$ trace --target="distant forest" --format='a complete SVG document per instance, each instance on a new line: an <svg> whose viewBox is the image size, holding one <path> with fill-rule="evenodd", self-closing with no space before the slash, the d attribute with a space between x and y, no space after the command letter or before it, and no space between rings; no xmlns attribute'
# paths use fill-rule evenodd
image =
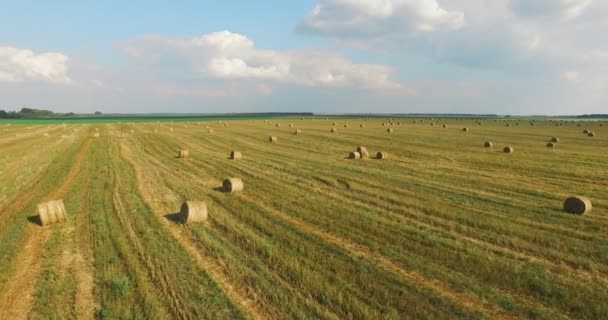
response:
<svg viewBox="0 0 608 320"><path fill-rule="evenodd" d="M49 110L36 109L28 108L23 108L19 111L10 111L0 110L0 119L4 118L5 119L27 119L44 118L65 117L69 117L77 115L71 112L69 113L55 113ZM95 115L101 115L101 112L95 112Z"/></svg>

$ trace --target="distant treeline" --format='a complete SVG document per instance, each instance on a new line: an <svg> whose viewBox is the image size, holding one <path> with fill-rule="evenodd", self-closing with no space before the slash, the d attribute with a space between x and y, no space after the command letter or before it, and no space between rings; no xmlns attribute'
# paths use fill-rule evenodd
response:
<svg viewBox="0 0 608 320"><path fill-rule="evenodd" d="M27 108L23 108L19 111L10 111L0 110L0 119L28 119L45 118L68 117L72 117L77 115L71 112L69 113L54 113L53 111L40 109ZM96 112L95 115L101 115L101 112Z"/></svg>
<svg viewBox="0 0 608 320"><path fill-rule="evenodd" d="M577 118L587 119L604 118L608 118L608 114L591 114L587 115L581 115L574 117Z"/></svg>

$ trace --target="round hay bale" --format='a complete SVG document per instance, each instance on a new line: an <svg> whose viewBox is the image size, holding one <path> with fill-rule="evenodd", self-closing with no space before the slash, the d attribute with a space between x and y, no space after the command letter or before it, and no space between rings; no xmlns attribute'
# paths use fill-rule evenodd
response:
<svg viewBox="0 0 608 320"><path fill-rule="evenodd" d="M347 158L352 159L361 159L361 154L359 152L355 151L349 153L349 157Z"/></svg>
<svg viewBox="0 0 608 320"><path fill-rule="evenodd" d="M208 211L206 203L201 201L185 201L181 206L179 216L179 220L183 223L200 223L205 221L208 217Z"/></svg>
<svg viewBox="0 0 608 320"><path fill-rule="evenodd" d="M563 206L564 211L570 213L580 215L590 212L592 209L592 204L590 199L586 197L580 196L571 196L564 201Z"/></svg>
<svg viewBox="0 0 608 320"><path fill-rule="evenodd" d="M506 127L510 127L510 124L508 123L507 122Z"/></svg>
<svg viewBox="0 0 608 320"><path fill-rule="evenodd" d="M338 124L335 122L333 122L333 126L336 126Z"/></svg>
<svg viewBox="0 0 608 320"><path fill-rule="evenodd" d="M280 125L278 122L276 125L277 128L281 126Z"/></svg>
<svg viewBox="0 0 608 320"><path fill-rule="evenodd" d="M367 158L369 157L369 153L366 148L367 147L362 146L358 146L356 150L361 156L361 158Z"/></svg>
<svg viewBox="0 0 608 320"><path fill-rule="evenodd" d="M514 151L513 147L507 146L503 148L503 152L506 153L512 153Z"/></svg>
<svg viewBox="0 0 608 320"><path fill-rule="evenodd" d="M393 131L393 129L392 128L388 128L387 131L388 133L392 133Z"/></svg>
<svg viewBox="0 0 608 320"><path fill-rule="evenodd" d="M270 136L268 141L272 143L278 142L277 141L277 137L273 136Z"/></svg>
<svg viewBox="0 0 608 320"><path fill-rule="evenodd" d="M469 130L469 128L466 128L466 127L461 130L464 132L468 132Z"/></svg>
<svg viewBox="0 0 608 320"><path fill-rule="evenodd" d="M348 124L344 124L344 128L348 128L350 126Z"/></svg>
<svg viewBox="0 0 608 320"><path fill-rule="evenodd" d="M43 203L37 204L38 213L40 222L42 226L63 222L67 220L67 214L62 200L54 200Z"/></svg>
<svg viewBox="0 0 608 320"><path fill-rule="evenodd" d="M159 130L155 129L154 128L153 133L157 133L158 131Z"/></svg>
<svg viewBox="0 0 608 320"><path fill-rule="evenodd" d="M594 137L595 135L595 133L591 132L590 132L586 135L589 137Z"/></svg>
<svg viewBox="0 0 608 320"><path fill-rule="evenodd" d="M241 152L235 151L231 151L230 155L230 159L235 160L239 160L243 157L242 156Z"/></svg>
<svg viewBox="0 0 608 320"><path fill-rule="evenodd" d="M289 123L289 128L293 128L293 124L291 123Z"/></svg>
<svg viewBox="0 0 608 320"><path fill-rule="evenodd" d="M233 177L229 177L231 178L227 178L223 181L222 190L227 193L231 193L238 192L242 191L244 186L242 180L239 178Z"/></svg>
<svg viewBox="0 0 608 320"><path fill-rule="evenodd" d="M298 135L296 134L301 134L302 132L302 130L301 129L297 129L294 131L294 134Z"/></svg>
<svg viewBox="0 0 608 320"><path fill-rule="evenodd" d="M555 143L559 142L559 138L557 137L552 137L550 141L554 143Z"/></svg>
<svg viewBox="0 0 608 320"><path fill-rule="evenodd" d="M430 122L430 126L435 126L435 123L432 122L431 124Z"/></svg>
<svg viewBox="0 0 608 320"><path fill-rule="evenodd" d="M549 148L555 148L556 144L553 142L548 142L546 146Z"/></svg>
<svg viewBox="0 0 608 320"><path fill-rule="evenodd" d="M330 132L333 133L337 133L337 128L331 128Z"/></svg>
<svg viewBox="0 0 608 320"><path fill-rule="evenodd" d="M381 160L387 159L388 155L387 153L383 152L377 152L376 157L376 159Z"/></svg>
<svg viewBox="0 0 608 320"><path fill-rule="evenodd" d="M93 137L97 138L101 135L100 134L96 132L96 133L93 134Z"/></svg>
<svg viewBox="0 0 608 320"><path fill-rule="evenodd" d="M449 125L445 124L444 123L443 128L448 128L448 126Z"/></svg>
<svg viewBox="0 0 608 320"><path fill-rule="evenodd" d="M188 158L189 156L189 152L188 150L184 150L182 149L178 151L178 157L181 158Z"/></svg>
<svg viewBox="0 0 608 320"><path fill-rule="evenodd" d="M169 129L170 132L174 132L174 129L172 128Z"/></svg>
<svg viewBox="0 0 608 320"><path fill-rule="evenodd" d="M366 126L364 124L360 124L360 128L364 128Z"/></svg>
<svg viewBox="0 0 608 320"><path fill-rule="evenodd" d="M584 134L588 134L590 131L586 129L584 130L583 131Z"/></svg>
<svg viewBox="0 0 608 320"><path fill-rule="evenodd" d="M484 144L485 149L486 148L490 148L493 147L493 143L489 141L486 141Z"/></svg>

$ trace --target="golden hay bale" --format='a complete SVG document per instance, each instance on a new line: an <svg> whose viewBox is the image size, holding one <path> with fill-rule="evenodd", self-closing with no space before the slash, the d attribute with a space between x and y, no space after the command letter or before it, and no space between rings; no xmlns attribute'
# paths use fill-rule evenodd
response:
<svg viewBox="0 0 608 320"><path fill-rule="evenodd" d="M40 223L44 226L52 224L57 223L63 222L67 220L67 214L62 200L54 200L43 203L38 204L37 206Z"/></svg>
<svg viewBox="0 0 608 320"><path fill-rule="evenodd" d="M555 143L559 142L559 138L557 137L552 137L550 141L554 143Z"/></svg>
<svg viewBox="0 0 608 320"><path fill-rule="evenodd" d="M294 134L301 134L302 133L301 129L296 129L294 132Z"/></svg>
<svg viewBox="0 0 608 320"><path fill-rule="evenodd" d="M331 128L330 132L332 133L336 133L337 132L337 128Z"/></svg>
<svg viewBox="0 0 608 320"><path fill-rule="evenodd" d="M157 133L158 131L159 130L155 129L154 128L153 133Z"/></svg>
<svg viewBox="0 0 608 320"><path fill-rule="evenodd" d="M490 148L493 147L493 143L489 141L486 141L484 144L485 149L486 148Z"/></svg>
<svg viewBox="0 0 608 320"><path fill-rule="evenodd" d="M208 211L206 203L201 201L185 201L181 206L179 214L179 220L183 223L198 223L203 222L207 219L208 215Z"/></svg>
<svg viewBox="0 0 608 320"><path fill-rule="evenodd" d="M270 136L268 141L272 143L278 142L277 141L277 137L273 136Z"/></svg>
<svg viewBox="0 0 608 320"><path fill-rule="evenodd" d="M584 134L588 134L590 131L586 129L584 130L583 131Z"/></svg>
<svg viewBox="0 0 608 320"><path fill-rule="evenodd" d="M333 125L336 126L338 124L335 122L333 122Z"/></svg>
<svg viewBox="0 0 608 320"><path fill-rule="evenodd" d="M224 192L230 193L239 192L243 190L243 183L241 179L239 178L233 177L229 177L231 178L226 178L223 182L222 188Z"/></svg>
<svg viewBox="0 0 608 320"><path fill-rule="evenodd" d="M505 125L508 127L511 125L508 123Z"/></svg>
<svg viewBox="0 0 608 320"><path fill-rule="evenodd" d="M448 128L448 126L449 125L445 124L444 123L443 128Z"/></svg>
<svg viewBox="0 0 608 320"><path fill-rule="evenodd" d="M383 152L377 152L376 157L376 159L381 160L387 159L388 155L387 153Z"/></svg>
<svg viewBox="0 0 608 320"><path fill-rule="evenodd" d="M347 128L350 126L348 124L344 124L344 127Z"/></svg>
<svg viewBox="0 0 608 320"><path fill-rule="evenodd" d="M387 131L388 133L392 133L393 131L393 129L392 128L388 128Z"/></svg>
<svg viewBox="0 0 608 320"><path fill-rule="evenodd" d="M586 197L580 196L571 196L566 199L563 204L563 208L565 212L581 215L591 211L592 209L592 204L590 199Z"/></svg>
<svg viewBox="0 0 608 320"><path fill-rule="evenodd" d="M548 142L546 146L549 148L555 148L556 144L553 142Z"/></svg>
<svg viewBox="0 0 608 320"><path fill-rule="evenodd" d="M170 132L174 132L174 129L172 128L169 129Z"/></svg>
<svg viewBox="0 0 608 320"><path fill-rule="evenodd" d="M367 147L361 146L360 146L355 150L360 153L361 158L367 158L369 157L369 153L366 148Z"/></svg>
<svg viewBox="0 0 608 320"><path fill-rule="evenodd" d="M293 128L293 124L291 123L289 123L289 128Z"/></svg>
<svg viewBox="0 0 608 320"><path fill-rule="evenodd" d="M466 127L461 130L464 132L468 132L469 130L469 128L466 128Z"/></svg>
<svg viewBox="0 0 608 320"><path fill-rule="evenodd" d="M360 124L360 128L364 128L366 126L364 124Z"/></svg>
<svg viewBox="0 0 608 320"><path fill-rule="evenodd" d="M431 124L430 122L430 126L435 126L435 123L432 122Z"/></svg>
<svg viewBox="0 0 608 320"><path fill-rule="evenodd" d="M361 158L361 154L359 152L355 151L354 152L350 152L348 158L351 159L359 159Z"/></svg>
<svg viewBox="0 0 608 320"><path fill-rule="evenodd" d="M214 133L214 130L212 129L208 129L208 133Z"/></svg>
<svg viewBox="0 0 608 320"><path fill-rule="evenodd" d="M100 134L96 132L96 133L93 134L93 137L97 138L101 135Z"/></svg>
<svg viewBox="0 0 608 320"><path fill-rule="evenodd" d="M43 136L47 137L50 135L48 133L44 133Z"/></svg>
<svg viewBox="0 0 608 320"><path fill-rule="evenodd" d="M178 157L181 158L188 158L189 156L189 152L188 150L184 150L182 149L178 151Z"/></svg>
<svg viewBox="0 0 608 320"><path fill-rule="evenodd" d="M241 152L235 151L231 151L230 155L230 159L235 160L239 160L243 157L242 156Z"/></svg>
<svg viewBox="0 0 608 320"><path fill-rule="evenodd" d="M503 152L506 153L512 153L514 151L513 147L507 146L503 148Z"/></svg>
<svg viewBox="0 0 608 320"><path fill-rule="evenodd" d="M587 135L590 137L594 137L595 135L595 133L591 132L590 131Z"/></svg>
<svg viewBox="0 0 608 320"><path fill-rule="evenodd" d="M278 128L279 126L280 128L280 124L278 122L275 126Z"/></svg>

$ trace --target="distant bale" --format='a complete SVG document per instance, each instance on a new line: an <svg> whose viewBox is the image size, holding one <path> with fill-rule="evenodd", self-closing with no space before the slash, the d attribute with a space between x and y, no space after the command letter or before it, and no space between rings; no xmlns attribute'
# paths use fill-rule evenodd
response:
<svg viewBox="0 0 608 320"><path fill-rule="evenodd" d="M214 133L214 130L212 129L208 129L208 133Z"/></svg>
<svg viewBox="0 0 608 320"><path fill-rule="evenodd" d="M388 128L387 131L388 133L392 133L393 131L393 129L392 128Z"/></svg>
<svg viewBox="0 0 608 320"><path fill-rule="evenodd" d="M280 124L278 122L275 126L278 128L279 126L280 128Z"/></svg>
<svg viewBox="0 0 608 320"><path fill-rule="evenodd" d="M360 124L360 128L364 128L366 126L364 124Z"/></svg>
<svg viewBox="0 0 608 320"><path fill-rule="evenodd" d="M174 129L172 128L169 129L170 132L174 132Z"/></svg>
<svg viewBox="0 0 608 320"><path fill-rule="evenodd" d="M514 151L513 147L507 146L503 148L503 152L506 153L512 153Z"/></svg>
<svg viewBox="0 0 608 320"><path fill-rule="evenodd" d="M97 138L101 135L100 134L96 132L96 133L93 134L93 137Z"/></svg>
<svg viewBox="0 0 608 320"><path fill-rule="evenodd" d="M344 127L347 128L350 126L348 124L344 124Z"/></svg>
<svg viewBox="0 0 608 320"><path fill-rule="evenodd" d="M207 206L205 202L197 201L185 201L181 206L179 216L179 220L183 223L200 223L205 221L208 217L208 211Z"/></svg>
<svg viewBox="0 0 608 320"><path fill-rule="evenodd" d="M387 159L388 155L387 153L383 152L377 152L376 157L376 159L381 160Z"/></svg>
<svg viewBox="0 0 608 320"><path fill-rule="evenodd" d="M550 141L554 143L555 143L559 142L559 138L557 137L552 137Z"/></svg>
<svg viewBox="0 0 608 320"><path fill-rule="evenodd" d="M44 133L43 136L47 137L50 135L48 133Z"/></svg>
<svg viewBox="0 0 608 320"><path fill-rule="evenodd" d="M230 159L235 160L239 160L243 157L242 156L241 152L235 151L231 151L230 155Z"/></svg>
<svg viewBox="0 0 608 320"><path fill-rule="evenodd" d="M469 128L466 128L466 127L461 130L464 132L468 132L469 130Z"/></svg>
<svg viewBox="0 0 608 320"><path fill-rule="evenodd" d="M510 124L508 123L507 122L506 127L510 127Z"/></svg>
<svg viewBox="0 0 608 320"><path fill-rule="evenodd" d="M189 152L188 150L184 150L182 149L178 151L178 157L181 158L188 158L189 156Z"/></svg>
<svg viewBox="0 0 608 320"><path fill-rule="evenodd" d="M361 159L361 154L359 152L355 151L349 153L349 157L347 158L352 159Z"/></svg>
<svg viewBox="0 0 608 320"><path fill-rule="evenodd" d="M132 134L135 133L135 130L130 130L130 131Z"/></svg>
<svg viewBox="0 0 608 320"><path fill-rule="evenodd" d="M302 130L301 129L297 129L294 131L294 134L298 135L296 134L301 134L302 132Z"/></svg>
<svg viewBox="0 0 608 320"><path fill-rule="evenodd" d="M273 136L270 136L268 141L272 143L278 142L277 141L277 137Z"/></svg>
<svg viewBox="0 0 608 320"><path fill-rule="evenodd" d="M233 177L229 177L231 178L226 178L223 182L222 189L224 192L229 193L239 192L243 190L243 183L241 179L239 178Z"/></svg>
<svg viewBox="0 0 608 320"><path fill-rule="evenodd" d="M485 149L486 148L490 148L493 147L493 143L489 141L486 141L484 144Z"/></svg>
<svg viewBox="0 0 608 320"><path fill-rule="evenodd" d="M290 122L288 126L290 127L288 128L293 128L293 124L291 123Z"/></svg>
<svg viewBox="0 0 608 320"><path fill-rule="evenodd" d="M157 133L158 131L159 130L155 129L154 128L153 133Z"/></svg>
<svg viewBox="0 0 608 320"><path fill-rule="evenodd" d="M67 220L67 214L62 200L54 200L43 203L37 204L38 213L40 222L42 226L63 222Z"/></svg>
<svg viewBox="0 0 608 320"><path fill-rule="evenodd" d="M361 158L369 158L369 153L366 148L367 147L361 146L360 146L355 150L360 153Z"/></svg>
<svg viewBox="0 0 608 320"><path fill-rule="evenodd" d="M332 133L336 133L337 132L337 128L331 128L330 132Z"/></svg>
<svg viewBox="0 0 608 320"><path fill-rule="evenodd" d="M338 124L335 122L333 122L333 125L336 126Z"/></svg>
<svg viewBox="0 0 608 320"><path fill-rule="evenodd" d="M594 137L595 135L595 133L591 132L590 132L586 135L589 137Z"/></svg>
<svg viewBox="0 0 608 320"><path fill-rule="evenodd" d="M588 134L590 131L586 129L584 130L583 131L584 134Z"/></svg>
<svg viewBox="0 0 608 320"><path fill-rule="evenodd" d="M548 142L546 146L549 148L555 148L556 144L553 142Z"/></svg>
<svg viewBox="0 0 608 320"><path fill-rule="evenodd" d="M592 209L592 204L590 199L586 197L578 196L571 196L564 201L563 206L564 211L570 213L580 215L590 212Z"/></svg>
<svg viewBox="0 0 608 320"><path fill-rule="evenodd" d="M448 126L449 125L445 124L444 123L443 128L448 128Z"/></svg>
<svg viewBox="0 0 608 320"><path fill-rule="evenodd" d="M435 126L435 123L432 122L431 124L430 122L430 126Z"/></svg>

